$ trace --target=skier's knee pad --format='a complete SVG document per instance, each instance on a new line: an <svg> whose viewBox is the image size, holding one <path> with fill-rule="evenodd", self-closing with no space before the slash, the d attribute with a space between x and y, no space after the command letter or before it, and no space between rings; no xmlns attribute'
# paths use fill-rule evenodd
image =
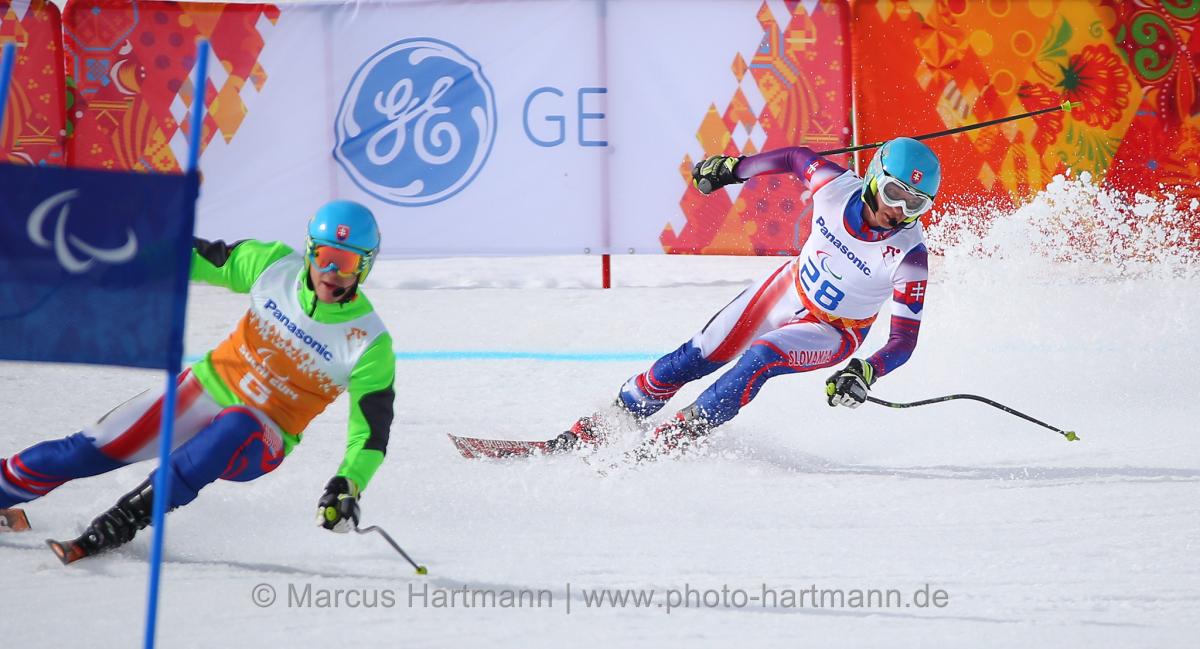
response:
<svg viewBox="0 0 1200 649"><path fill-rule="evenodd" d="M719 425L733 418L741 409L753 399L766 380L774 376L795 371L787 362L786 358L772 346L764 344L753 344L739 357L734 367L724 374L698 397L696 404L709 422L713 425Z"/></svg>
<svg viewBox="0 0 1200 649"><path fill-rule="evenodd" d="M283 441L276 429L263 420L266 416L243 407L231 407L222 412L217 419L223 420L220 427L223 452L218 455L227 458L228 462L219 479L243 482L253 480L277 468L283 458Z"/></svg>
<svg viewBox="0 0 1200 649"><path fill-rule="evenodd" d="M232 406L222 410L201 433L206 436L212 436L213 445L220 444L239 445L257 433L262 431L266 426L252 410L241 406Z"/></svg>
<svg viewBox="0 0 1200 649"><path fill-rule="evenodd" d="M791 373L796 371L788 362L788 358L772 345L761 343L754 343L739 358L735 366L728 374L735 382L741 394L740 399L741 405L748 403L767 380L777 375Z"/></svg>
<svg viewBox="0 0 1200 649"><path fill-rule="evenodd" d="M220 476L230 466L233 459L253 443L256 437L261 438L265 427L252 410L238 406L225 408L203 429L172 453L172 464L176 467L181 478L192 483L196 489Z"/></svg>
<svg viewBox="0 0 1200 649"><path fill-rule="evenodd" d="M282 441L277 432L260 419L261 415L246 407L234 406L225 409L206 427L172 453L171 462L172 489L170 503L172 507L184 506L195 498L203 487L218 479L249 481L261 476L277 467L283 458Z"/></svg>

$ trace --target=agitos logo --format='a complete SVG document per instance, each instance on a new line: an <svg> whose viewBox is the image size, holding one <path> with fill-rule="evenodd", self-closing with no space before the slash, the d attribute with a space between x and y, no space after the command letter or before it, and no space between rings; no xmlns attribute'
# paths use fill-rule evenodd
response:
<svg viewBox="0 0 1200 649"><path fill-rule="evenodd" d="M831 256L828 252L821 250L816 252L816 255L819 260L821 269L836 279L840 280L844 278L830 269L827 264L828 261Z"/></svg>
<svg viewBox="0 0 1200 649"><path fill-rule="evenodd" d="M132 260L138 252L138 241L135 233L127 227L125 243L115 248L100 248L83 241L73 234L68 234L68 218L70 211L70 202L80 194L78 188L58 193L42 201L32 211L26 224L27 234L34 245L44 249L53 249L60 265L71 274L80 274L86 272L98 261L111 264L120 264ZM53 240L47 239L44 233L45 223L57 207L53 230Z"/></svg>
<svg viewBox="0 0 1200 649"><path fill-rule="evenodd" d="M821 234L857 268L865 275L869 277L872 272L866 261L862 259L833 233L829 230L823 217L818 216L816 220L816 224L819 228ZM824 252L825 255L830 256L830 253ZM826 263L822 259L822 267ZM818 255L825 251L820 251ZM835 275L839 280L841 278Z"/></svg>

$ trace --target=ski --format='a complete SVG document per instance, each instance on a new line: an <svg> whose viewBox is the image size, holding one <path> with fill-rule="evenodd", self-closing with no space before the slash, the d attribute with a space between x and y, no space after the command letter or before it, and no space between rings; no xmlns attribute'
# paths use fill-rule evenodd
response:
<svg viewBox="0 0 1200 649"><path fill-rule="evenodd" d="M493 459L516 458L555 454L557 450L550 447L550 441L523 441L488 439L465 437L447 434L451 441L464 458L471 459L479 459L486 458Z"/></svg>
<svg viewBox="0 0 1200 649"><path fill-rule="evenodd" d="M68 565L86 557L90 555L78 540L64 541L56 541L52 539L47 539L46 543L64 565Z"/></svg>
<svg viewBox="0 0 1200 649"><path fill-rule="evenodd" d="M0 509L0 533L28 531L31 527L27 517L23 510L17 509Z"/></svg>
<svg viewBox="0 0 1200 649"><path fill-rule="evenodd" d="M58 541L47 538L46 543L65 566L90 555L78 539L67 541ZM28 519L23 510L17 509L0 509L0 533L13 532L23 532L31 529Z"/></svg>

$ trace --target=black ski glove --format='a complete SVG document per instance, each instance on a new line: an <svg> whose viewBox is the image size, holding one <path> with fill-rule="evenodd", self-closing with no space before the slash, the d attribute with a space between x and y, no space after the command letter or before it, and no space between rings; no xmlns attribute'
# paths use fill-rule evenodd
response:
<svg viewBox="0 0 1200 649"><path fill-rule="evenodd" d="M733 157L717 155L698 162L692 170L693 184L701 193L706 195L726 185L743 183L745 181L734 173L734 168L745 156Z"/></svg>
<svg viewBox="0 0 1200 649"><path fill-rule="evenodd" d="M344 477L339 476L331 479L326 486L325 491L318 502L318 525L326 529L340 533L346 533L357 527L360 519L360 509L358 502L359 490L353 482Z"/></svg>
<svg viewBox="0 0 1200 649"><path fill-rule="evenodd" d="M859 359L852 359L844 369L838 371L827 379L826 384L827 404L832 407L840 405L854 409L866 401L870 387L874 380L875 369L869 362Z"/></svg>

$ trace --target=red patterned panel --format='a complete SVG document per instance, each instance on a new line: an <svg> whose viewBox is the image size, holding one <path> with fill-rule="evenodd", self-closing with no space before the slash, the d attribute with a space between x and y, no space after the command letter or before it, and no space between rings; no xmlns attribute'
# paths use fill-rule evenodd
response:
<svg viewBox="0 0 1200 649"><path fill-rule="evenodd" d="M17 54L4 121L0 126L0 160L12 163L59 165L63 163L65 128L65 95L62 65L61 17L57 6L47 0L19 2L0 0L0 46L11 41L17 45Z"/></svg>
<svg viewBox="0 0 1200 649"><path fill-rule="evenodd" d="M267 76L257 61L264 44L257 27L263 19L276 22L279 11L274 5L114 0L70 0L64 14L64 39L73 105L68 116L74 133L68 145L67 157L74 166L153 171L179 171L189 140L187 124L193 93L191 78L195 64L195 42L202 37L211 41L214 59L210 61L206 114L202 138L206 145L218 132L227 142L232 140L247 111L240 97L248 82L260 89Z"/></svg>
<svg viewBox="0 0 1200 649"><path fill-rule="evenodd" d="M1009 112L989 82L989 76L978 54L970 47L967 32L947 6L921 17L908 3L864 2L855 4L853 46L858 140L864 142L884 141L899 136L914 136L1002 116ZM986 205L1012 206L1007 188L997 181L1012 143L1002 129L985 130L929 141L943 164L943 178L938 204L971 207ZM865 167L875 151L860 153L860 169Z"/></svg>
<svg viewBox="0 0 1200 649"><path fill-rule="evenodd" d="M820 151L848 145L850 124L849 15L845 3L830 0L814 3L784 2L790 14L776 17L766 3L757 6L756 16L764 31L756 48L733 57L731 71L739 86L722 111L712 107L701 118L697 135L705 154L748 155L771 149L802 144ZM679 204L687 220L680 232L668 224L659 239L667 253L754 255L796 254L808 236L806 215L812 206L799 180L786 174L760 177L706 197L691 187L690 170L696 161L686 155L679 169L686 187ZM838 156L833 159L847 165L848 157ZM714 97L714 105L727 100Z"/></svg>

